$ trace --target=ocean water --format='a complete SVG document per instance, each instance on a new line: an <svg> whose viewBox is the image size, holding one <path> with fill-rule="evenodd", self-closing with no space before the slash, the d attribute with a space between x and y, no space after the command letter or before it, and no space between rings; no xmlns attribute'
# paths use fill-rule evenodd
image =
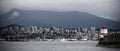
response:
<svg viewBox="0 0 120 51"><path fill-rule="evenodd" d="M97 41L66 41L62 42L56 41L51 42L47 41L42 41L44 42L0 42L0 51L120 51L120 49L116 48L110 48L100 47L96 47Z"/></svg>

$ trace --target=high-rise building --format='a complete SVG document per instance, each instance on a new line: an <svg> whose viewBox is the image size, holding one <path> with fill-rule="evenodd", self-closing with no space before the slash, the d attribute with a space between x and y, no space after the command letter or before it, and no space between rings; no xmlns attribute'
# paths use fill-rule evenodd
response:
<svg viewBox="0 0 120 51"><path fill-rule="evenodd" d="M13 28L11 27L9 27L9 31L13 31Z"/></svg>
<svg viewBox="0 0 120 51"><path fill-rule="evenodd" d="M42 33L44 31L42 27L39 27L39 33Z"/></svg>
<svg viewBox="0 0 120 51"><path fill-rule="evenodd" d="M15 28L16 31L19 31L19 27L17 25Z"/></svg>
<svg viewBox="0 0 120 51"><path fill-rule="evenodd" d="M32 33L36 33L38 30L37 26L31 26L31 31Z"/></svg>

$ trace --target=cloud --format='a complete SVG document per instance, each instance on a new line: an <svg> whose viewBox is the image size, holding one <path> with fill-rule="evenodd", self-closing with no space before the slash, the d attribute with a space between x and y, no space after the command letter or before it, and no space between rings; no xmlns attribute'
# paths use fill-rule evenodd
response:
<svg viewBox="0 0 120 51"><path fill-rule="evenodd" d="M90 13L104 18L110 18L117 19L113 17L117 17L117 18L120 16L116 16L116 13L118 14L119 12L115 10L119 10L116 8L120 8L118 5L119 5L119 0L0 0L2 2L0 2L2 6L1 7L1 11L2 9L5 13L6 12L10 10L12 9L10 8L16 8L24 10L45 10L60 11L81 11ZM113 16L114 14L115 16Z"/></svg>

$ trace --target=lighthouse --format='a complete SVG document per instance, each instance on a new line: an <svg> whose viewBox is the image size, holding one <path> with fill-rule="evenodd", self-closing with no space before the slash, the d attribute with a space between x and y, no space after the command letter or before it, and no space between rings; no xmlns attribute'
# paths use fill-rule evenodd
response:
<svg viewBox="0 0 120 51"><path fill-rule="evenodd" d="M105 35L106 37L108 34L108 28L107 30L106 26L102 26L101 30L100 31L100 41L102 41Z"/></svg>
<svg viewBox="0 0 120 51"><path fill-rule="evenodd" d="M106 26L102 26L102 28L100 30L100 36L99 34L100 38L100 39L97 45L98 46L103 44L104 36L107 36L108 34L108 28L107 30Z"/></svg>

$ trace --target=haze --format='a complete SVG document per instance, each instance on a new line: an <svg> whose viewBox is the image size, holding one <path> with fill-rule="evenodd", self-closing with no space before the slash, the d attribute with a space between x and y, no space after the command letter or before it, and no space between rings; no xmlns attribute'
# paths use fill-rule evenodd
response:
<svg viewBox="0 0 120 51"><path fill-rule="evenodd" d="M0 0L0 13L1 11L0 15L1 15L9 11L13 8L15 8L23 10L43 10L58 11L75 11L86 12L100 17L110 19L115 21L119 21L120 23L119 18L120 20L119 16L120 18L119 12L120 14L119 8L120 8L119 4L120 0Z"/></svg>

